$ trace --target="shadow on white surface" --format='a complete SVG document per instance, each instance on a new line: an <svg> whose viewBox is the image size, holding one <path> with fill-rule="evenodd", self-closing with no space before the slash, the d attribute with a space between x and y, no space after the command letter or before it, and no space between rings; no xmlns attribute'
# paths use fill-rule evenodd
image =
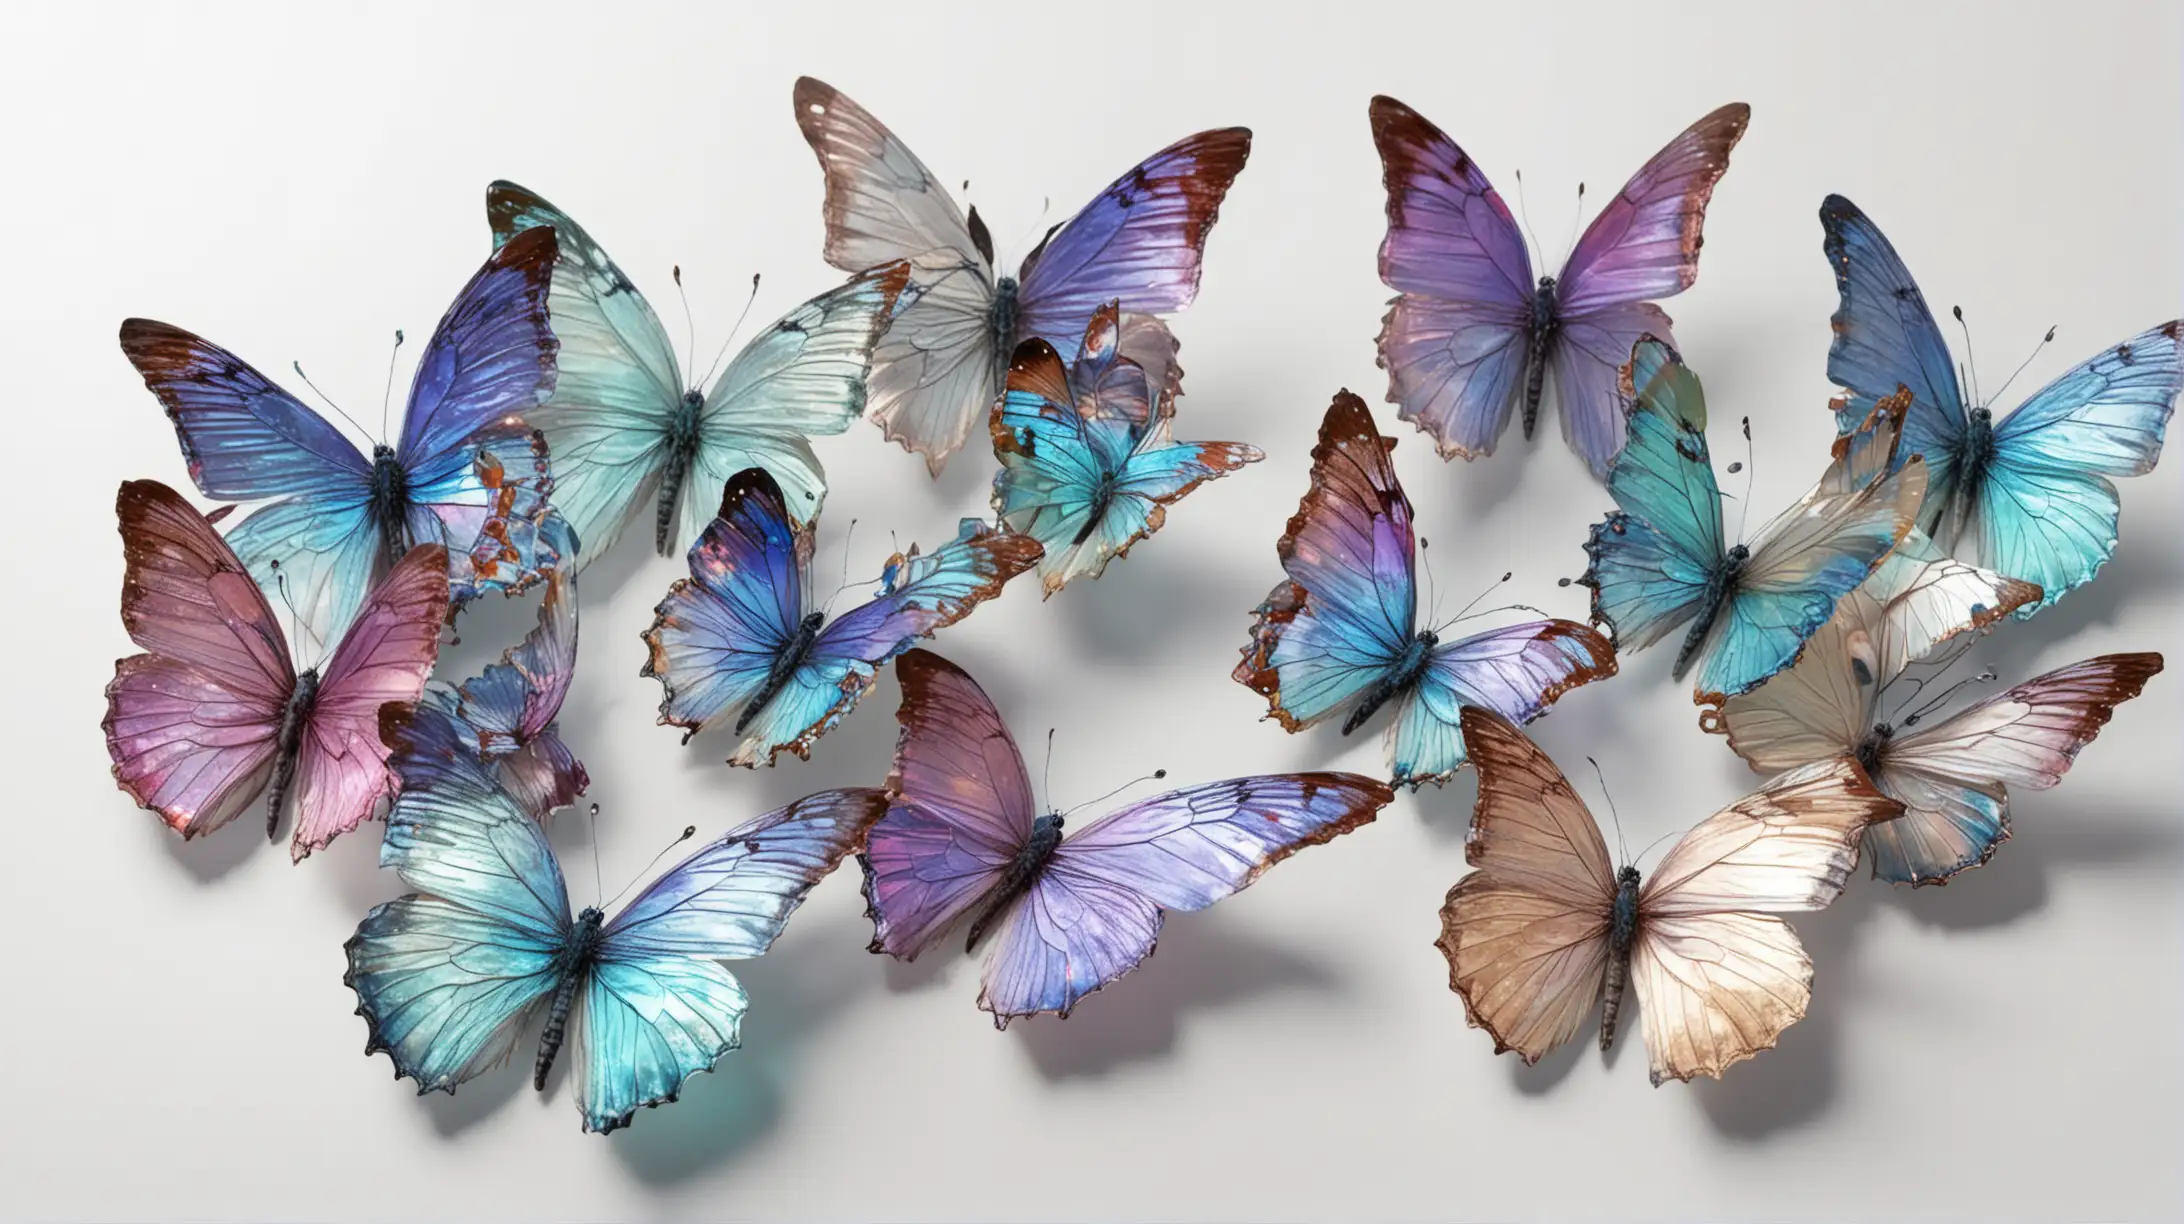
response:
<svg viewBox="0 0 2184 1224"><path fill-rule="evenodd" d="M145 822L167 856L184 870L200 885L216 884L246 862L255 853L279 853L263 836L263 808L261 804L247 810L232 821L230 826L188 841L174 833L149 812L142 813Z"/></svg>

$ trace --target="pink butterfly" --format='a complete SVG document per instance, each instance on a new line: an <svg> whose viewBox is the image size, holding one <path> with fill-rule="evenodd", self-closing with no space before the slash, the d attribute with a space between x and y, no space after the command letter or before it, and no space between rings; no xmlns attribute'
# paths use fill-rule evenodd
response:
<svg viewBox="0 0 2184 1224"><path fill-rule="evenodd" d="M291 858L297 862L371 816L378 799L396 786L377 727L382 703L416 701L434 664L449 600L447 549L439 543L412 548L371 593L325 666L297 672L266 596L214 526L232 506L206 517L163 483L124 482L116 502L127 562L121 604L124 627L145 653L118 660L103 724L117 784L187 839L223 826L262 792L267 794L268 837L275 835L283 799L293 783L300 789Z"/></svg>
<svg viewBox="0 0 2184 1224"><path fill-rule="evenodd" d="M1612 1044L1626 983L1639 1001L1653 1083L1721 1073L1729 1066L1775 1044L1780 1033L1806 1013L1813 968L1795 934L1775 913L1823 909L1843 890L1867 825L1896 817L1902 806L1878 792L1855 762L1844 756L1787 772L1690 830L1643 883L1636 866L1613 867L1595 821L1551 760L1501 715L1468 706L1461 713L1462 734L1479 771L1479 788L1465 854L1476 870L1449 890L1438 944L1450 963L1450 987L1463 998L1470 1023L1494 1036L1497 1053L1514 1050L1528 1065L1573 1036L1598 1000L1602 1003L1601 1048Z"/></svg>

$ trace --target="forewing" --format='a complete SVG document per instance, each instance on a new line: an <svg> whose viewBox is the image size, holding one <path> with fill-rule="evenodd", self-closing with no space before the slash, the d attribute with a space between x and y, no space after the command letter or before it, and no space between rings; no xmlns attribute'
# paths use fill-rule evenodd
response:
<svg viewBox="0 0 2184 1224"><path fill-rule="evenodd" d="M1939 781L1962 785L2052 787L2058 783L2078 753L2112 717L2116 706L2138 695L2147 680L2163 669L2163 657L2156 653L2104 655L2046 673L1966 709L1941 722L1900 734L1885 754L1890 773L1909 770Z"/></svg>
<svg viewBox="0 0 2184 1224"><path fill-rule="evenodd" d="M1840 894L1856 860L1859 839L1868 825L1897 817L1902 806L1876 789L1854 760L1837 756L1787 771L1690 830L1656 867L1640 893L1640 927L1659 919L1723 914L1806 911L1824 908Z"/></svg>
<svg viewBox="0 0 2184 1224"><path fill-rule="evenodd" d="M851 99L812 77L800 77L795 84L792 102L799 127L818 159L825 176L826 261L839 269L855 272L907 257L925 268L950 267L979 257L960 210L937 178L890 130Z"/></svg>
<svg viewBox="0 0 2184 1224"><path fill-rule="evenodd" d="M552 228L535 228L518 235L497 248L445 313L420 357L405 413L399 453L413 483L430 483L471 463L465 444L523 437L530 429L524 417L549 398L555 388L557 343L549 321L549 294L558 247Z"/></svg>
<svg viewBox="0 0 2184 1224"><path fill-rule="evenodd" d="M1729 154L1748 126L1751 111L1744 103L1730 103L1706 115L1657 152L1608 203L1582 236L1559 277L1558 305L1563 318L1576 318L1607 308L1678 294L1696 281L1705 210L1715 186L1728 167Z"/></svg>
<svg viewBox="0 0 2184 1224"><path fill-rule="evenodd" d="M1479 773L1478 791L1466 844L1466 860L1501 889L1525 892L1563 904L1572 912L1588 910L1605 919L1616 892L1614 870L1594 819L1551 760L1504 716L1475 706L1463 710L1459 721L1471 759Z"/></svg>
<svg viewBox="0 0 2184 1224"><path fill-rule="evenodd" d="M1487 708L1519 725L1534 720L1571 688L1616 674L1617 665L1613 644L1595 630L1571 621L1549 618L1495 629L1433 647L1413 689L1401 697L1388 732L1395 784L1416 787L1428 781L1442 784L1467 760L1459 723L1461 706Z"/></svg>

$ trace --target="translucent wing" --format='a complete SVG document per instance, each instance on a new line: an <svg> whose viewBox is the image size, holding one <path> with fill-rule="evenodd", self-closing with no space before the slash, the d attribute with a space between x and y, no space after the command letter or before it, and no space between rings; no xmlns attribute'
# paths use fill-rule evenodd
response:
<svg viewBox="0 0 2184 1224"><path fill-rule="evenodd" d="M556 720L574 673L578 629L573 572L565 569L554 573L539 604L538 624L519 645L504 652L501 661L457 686L454 711L473 738L478 752L498 765L503 785L541 819L574 802L588 786L588 774L559 737Z"/></svg>
<svg viewBox="0 0 2184 1224"><path fill-rule="evenodd" d="M879 120L833 87L808 76L796 81L792 100L799 127L818 159L826 179L826 260L835 267L855 272L900 259L911 259L923 269L954 267L979 255L960 210L936 177Z"/></svg>
<svg viewBox="0 0 2184 1224"><path fill-rule="evenodd" d="M1400 698L1387 734L1395 784L1416 787L1428 781L1443 783L1467 760L1458 718L1461 706L1483 706L1520 725L1538 718L1568 689L1615 674L1617 666L1613 645L1597 631L1570 620L1546 619L1493 629L1433 647L1411 690Z"/></svg>
<svg viewBox="0 0 2184 1224"><path fill-rule="evenodd" d="M147 652L117 662L103 725L117 785L187 839L222 826L262 791L274 765L280 719L295 680L284 638L269 604L212 524L174 491L157 482L137 481L121 485L116 505L126 564L121 601L122 620L131 638Z"/></svg>
<svg viewBox="0 0 2184 1224"><path fill-rule="evenodd" d="M419 359L406 408L398 454L413 485L428 485L471 467L469 444L521 439L531 430L524 416L546 401L555 388L557 343L549 323L548 296L558 249L553 229L529 229L499 246L442 317Z"/></svg>
<svg viewBox="0 0 2184 1224"><path fill-rule="evenodd" d="M979 1005L992 1013L999 1028L1015 1017L1050 1011L1066 1017L1080 1000L1132 969L1152 953L1163 910L1200 910L1248 886L1269 867L1306 846L1320 844L1371 821L1393 796L1386 784L1352 774L1314 773L1231 779L1161 795L1103 817L1061 843L1039 878L1007 914L986 965Z"/></svg>
<svg viewBox="0 0 2184 1224"><path fill-rule="evenodd" d="M862 857L868 913L876 926L871 949L909 961L938 942L964 913L993 890L1031 834L1036 807L1021 756L998 711L970 676L939 656L919 648L899 656L895 665L903 696L896 715L901 726L888 785L893 805L872 832Z"/></svg>
<svg viewBox="0 0 2184 1224"><path fill-rule="evenodd" d="M1276 548L1289 579L1276 586L1257 611L1258 619L1233 678L1267 698L1270 716L1293 732L1324 719L1387 676L1409 646L1415 627L1414 539L1411 507L1389 459L1396 440L1380 435L1362 399L1339 391L1325 416L1313 454L1312 482Z"/></svg>
<svg viewBox="0 0 2184 1224"><path fill-rule="evenodd" d="M1715 186L1727 169L1729 154L1748 126L1751 110L1743 103L1729 103L1708 114L1663 147L1630 179L1588 227L1559 276L1558 306L1564 320L1574 320L1602 310L1678 294L1696 281L1705 210Z"/></svg>
<svg viewBox="0 0 2184 1224"><path fill-rule="evenodd" d="M1390 373L1388 400L1400 404L1399 416L1433 436L1442 457L1490 455L1518 398L1528 361L1533 277L1521 235L1509 210L1472 160L1433 124L1393 98L1375 97L1369 113L1382 164L1388 227L1378 258L1381 280L1400 294L1391 303L1378 339L1379 365Z"/></svg>
<svg viewBox="0 0 2184 1224"><path fill-rule="evenodd" d="M1604 478L1627 437L1626 409L1630 398L1621 385L1622 367L1627 364L1633 347L1648 337L1667 337L1670 318L1655 306L1642 302L1601 308L1561 321L1550 358L1555 373L1562 437L1586 461L1596 476Z"/></svg>
<svg viewBox="0 0 2184 1224"><path fill-rule="evenodd" d="M1450 890L1441 912L1442 933L1437 943L1450 965L1450 989L1463 997L1469 1022L1493 1035L1497 1053L1513 1049L1528 1064L1573 1036L1601 993L1609 951L1609 922L1616 891L1615 875L1595 822L1553 763L1503 716L1476 707L1463 710L1460 726L1479 774L1479 786L1465 857L1476 869Z"/></svg>

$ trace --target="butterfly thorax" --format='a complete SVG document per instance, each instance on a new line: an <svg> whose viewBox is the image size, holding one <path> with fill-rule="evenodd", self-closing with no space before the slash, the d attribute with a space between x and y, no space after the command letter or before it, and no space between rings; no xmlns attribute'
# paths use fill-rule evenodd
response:
<svg viewBox="0 0 2184 1224"><path fill-rule="evenodd" d="M1117 472L1103 469L1095 485L1090 499L1087 519L1072 540L1072 546L1082 545L1097 530L1114 498L1118 482Z"/></svg>
<svg viewBox="0 0 2184 1224"><path fill-rule="evenodd" d="M1609 955L1603 987L1603 1007L1600 1048L1604 1051L1612 1047L1621 1001L1627 981L1630 952L1638 929L1641 875L1634 866L1624 866L1617 873L1615 895L1610 910Z"/></svg>
<svg viewBox="0 0 2184 1224"><path fill-rule="evenodd" d="M394 449L384 444L375 446L371 475L371 513L380 533L385 566L391 569L409 549L407 523L410 495L408 476Z"/></svg>
<svg viewBox="0 0 2184 1224"><path fill-rule="evenodd" d="M1055 810L1036 818L1030 835L1017 852L1000 883L991 892L970 924L966 951L974 951L993 922L1019 897L1029 890L1037 881L1063 840L1064 815Z"/></svg>
<svg viewBox="0 0 2184 1224"><path fill-rule="evenodd" d="M738 717L735 727L737 734L742 733L803 665L815 645L825 621L824 612L814 611L805 616L790 639L776 656L763 684Z"/></svg>
<svg viewBox="0 0 2184 1224"><path fill-rule="evenodd" d="M1532 300L1527 359L1523 424L1524 435L1528 439L1532 436L1543 391L1545 373L1559 327L1557 285L1554 277L1541 277Z"/></svg>
<svg viewBox="0 0 2184 1224"><path fill-rule="evenodd" d="M586 907L580 914L574 928L554 959L553 969L558 975L558 984L551 1001L534 1068L534 1089L543 1091L547 1077L565 1039L568 1018L577 991L587 980L603 936L604 912L597 907Z"/></svg>
<svg viewBox="0 0 2184 1224"><path fill-rule="evenodd" d="M1736 590L1743 569L1749 560L1750 551L1747 545L1739 544L1729 549L1709 576L1706 588L1700 599L1698 612L1680 647L1672 672L1673 678L1680 680L1687 674L1713 625Z"/></svg>
<svg viewBox="0 0 2184 1224"><path fill-rule="evenodd" d="M1005 364L1013 347L1014 333L1019 313L1019 283L1014 277L1003 276L996 282L988 310L987 325Z"/></svg>
<svg viewBox="0 0 2184 1224"><path fill-rule="evenodd" d="M1962 491L1968 494L1975 493L1981 488L1996 451L1991 408L1981 407L1970 411L1959 445L1958 464Z"/></svg>
<svg viewBox="0 0 2184 1224"><path fill-rule="evenodd" d="M1877 773L1895 729L1890 723L1882 722L1872 727L1853 748L1853 755L1859 765L1870 775Z"/></svg>
<svg viewBox="0 0 2184 1224"><path fill-rule="evenodd" d="M1422 629L1415 634L1395 663L1362 694L1343 725L1342 734L1349 735L1365 722L1388 700L1410 689L1424 672L1433 649L1439 642L1438 634L1429 629Z"/></svg>
<svg viewBox="0 0 2184 1224"><path fill-rule="evenodd" d="M700 441L700 416L704 403L704 395L694 388L686 391L679 401L667 427L665 444L667 452L657 499L655 531L656 549L661 556L668 556L675 539L676 512L689 470L696 456Z"/></svg>
<svg viewBox="0 0 2184 1224"><path fill-rule="evenodd" d="M267 819L267 835L270 840L275 838L284 798L295 776L303 737L315 705L321 679L316 669L305 669L297 678L284 706L276 737L277 753L274 776L268 792Z"/></svg>

